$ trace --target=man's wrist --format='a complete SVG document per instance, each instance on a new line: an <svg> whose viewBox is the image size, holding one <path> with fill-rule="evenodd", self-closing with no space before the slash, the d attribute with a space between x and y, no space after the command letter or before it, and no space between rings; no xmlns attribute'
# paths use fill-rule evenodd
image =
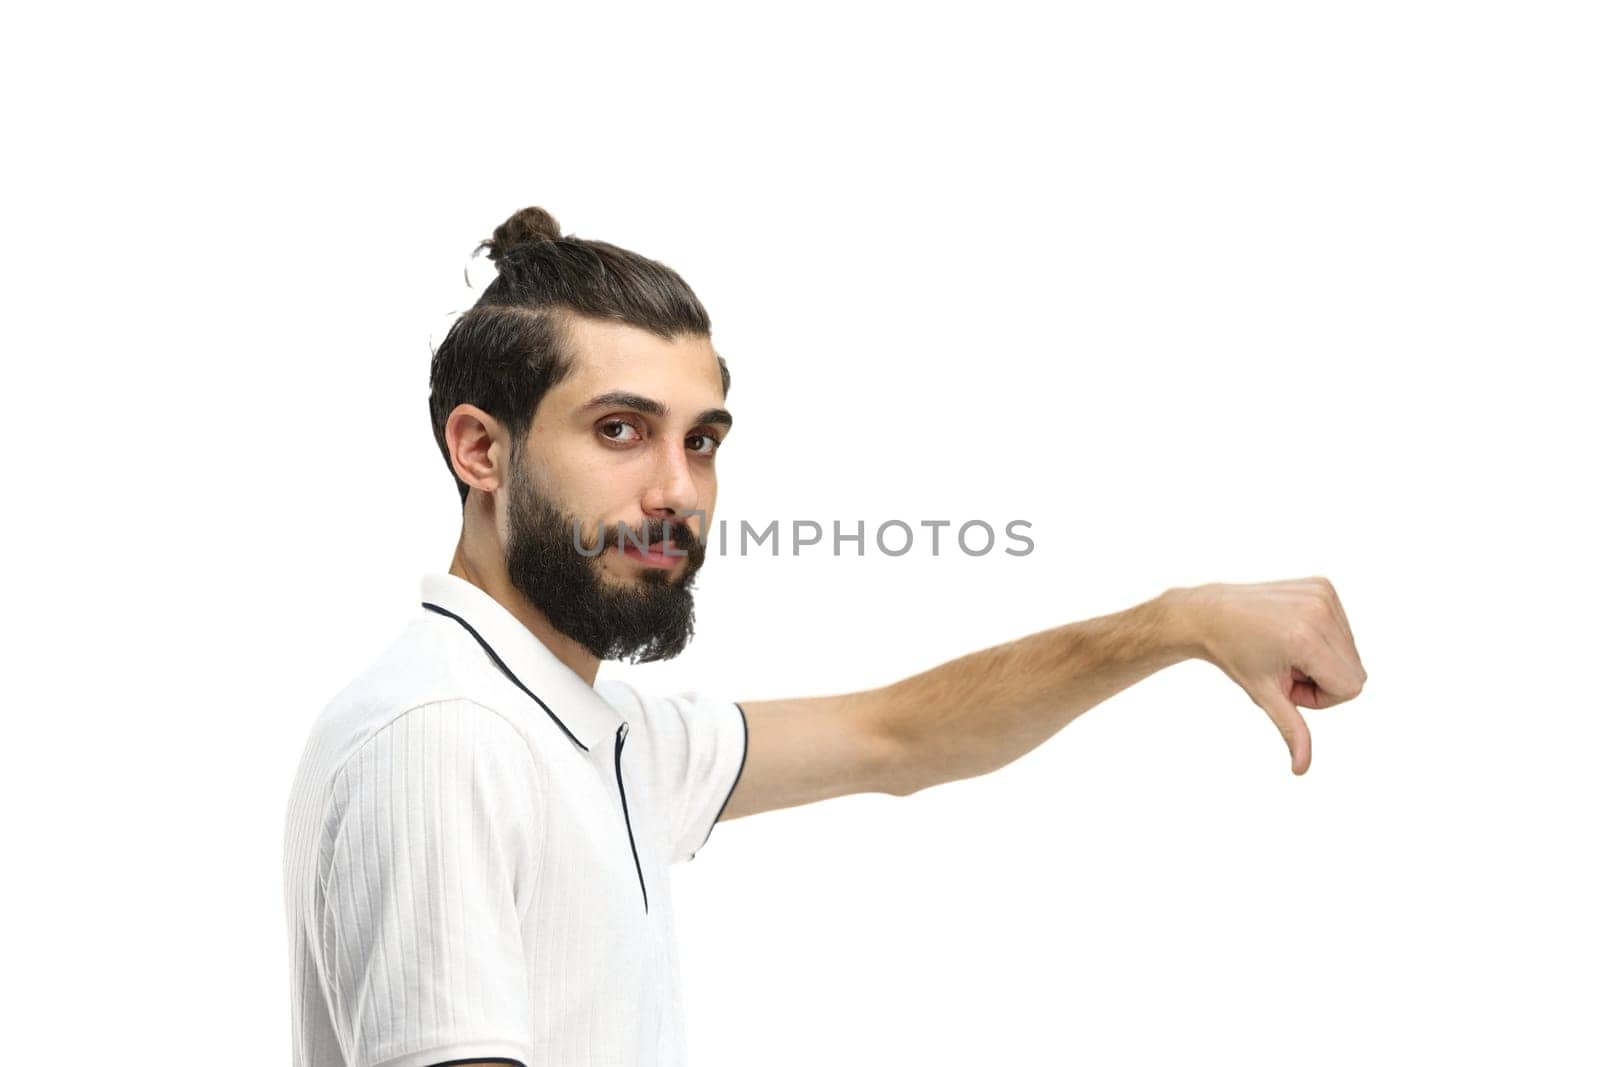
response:
<svg viewBox="0 0 1600 1067"><path fill-rule="evenodd" d="M1171 648L1185 659L1197 659L1214 662L1200 604L1199 587L1172 587L1155 598L1162 616L1165 639Z"/></svg>

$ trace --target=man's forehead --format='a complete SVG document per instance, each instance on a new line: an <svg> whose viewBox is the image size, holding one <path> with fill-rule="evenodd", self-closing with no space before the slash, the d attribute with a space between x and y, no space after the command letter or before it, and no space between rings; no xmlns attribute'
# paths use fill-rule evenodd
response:
<svg viewBox="0 0 1600 1067"><path fill-rule="evenodd" d="M619 323L605 323L574 317L567 336L572 370L552 392L567 409L581 408L594 398L608 394L626 393L653 399L676 415L719 405L724 401L719 360L708 336L681 334L669 341L643 329Z"/></svg>

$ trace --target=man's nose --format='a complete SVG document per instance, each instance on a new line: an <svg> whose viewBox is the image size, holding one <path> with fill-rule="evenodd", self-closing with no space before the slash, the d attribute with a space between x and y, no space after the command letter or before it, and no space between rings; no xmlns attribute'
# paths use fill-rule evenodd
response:
<svg viewBox="0 0 1600 1067"><path fill-rule="evenodd" d="M689 463L689 455L679 443L661 448L660 457L654 471L654 478L643 502L643 510L652 517L663 518L670 516L685 518L699 506L697 488Z"/></svg>

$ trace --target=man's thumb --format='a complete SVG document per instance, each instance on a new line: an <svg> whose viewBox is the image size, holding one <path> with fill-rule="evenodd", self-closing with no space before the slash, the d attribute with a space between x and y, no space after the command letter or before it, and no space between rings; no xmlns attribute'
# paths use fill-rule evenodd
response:
<svg viewBox="0 0 1600 1067"><path fill-rule="evenodd" d="M1311 741L1309 729L1299 710L1275 684L1269 681L1252 689L1250 695L1277 727L1291 753L1291 771L1297 775L1304 774L1309 768L1311 757Z"/></svg>

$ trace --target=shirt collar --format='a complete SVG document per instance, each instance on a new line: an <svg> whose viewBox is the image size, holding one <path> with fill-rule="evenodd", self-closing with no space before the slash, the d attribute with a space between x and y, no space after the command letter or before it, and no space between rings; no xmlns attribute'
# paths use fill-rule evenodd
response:
<svg viewBox="0 0 1600 1067"><path fill-rule="evenodd" d="M621 714L560 659L502 604L472 582L450 573L428 573L421 580L421 599L425 608L474 635L495 668L506 672L577 745L594 754L609 753L607 746L623 722Z"/></svg>

